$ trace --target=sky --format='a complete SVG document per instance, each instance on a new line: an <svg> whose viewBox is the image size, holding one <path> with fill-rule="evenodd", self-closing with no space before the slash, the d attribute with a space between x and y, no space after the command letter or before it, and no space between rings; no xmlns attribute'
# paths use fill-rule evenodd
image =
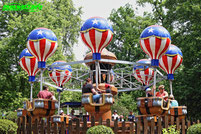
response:
<svg viewBox="0 0 201 134"><path fill-rule="evenodd" d="M81 18L83 21L83 22L87 20L88 18L96 16L102 17L106 19L109 17L112 10L112 9L116 9L116 11L119 7L123 6L128 3L132 5L134 10L137 6L136 5L136 0L73 0L74 5L76 8L81 7L82 7L83 14L82 14ZM79 35L78 43L74 45L73 51L75 54L76 61L77 60L83 60L85 56L86 52L88 49L82 41L80 36ZM152 10L151 6L148 5L145 7L138 8L138 12L136 12L137 14L142 16L144 11L152 12L150 11Z"/></svg>

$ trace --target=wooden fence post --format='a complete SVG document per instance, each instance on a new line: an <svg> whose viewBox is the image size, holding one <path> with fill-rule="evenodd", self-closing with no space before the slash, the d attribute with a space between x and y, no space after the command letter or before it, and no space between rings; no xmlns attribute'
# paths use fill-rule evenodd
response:
<svg viewBox="0 0 201 134"><path fill-rule="evenodd" d="M99 118L99 125L102 125L102 118Z"/></svg>
<svg viewBox="0 0 201 134"><path fill-rule="evenodd" d="M23 116L22 125L22 133L25 134L26 134L26 118L27 117Z"/></svg>
<svg viewBox="0 0 201 134"><path fill-rule="evenodd" d="M156 133L154 132L155 128L155 124L154 119L151 119L151 134L152 134Z"/></svg>
<svg viewBox="0 0 201 134"><path fill-rule="evenodd" d="M21 134L21 122L19 117L17 120L18 129L17 127L17 134Z"/></svg>
<svg viewBox="0 0 201 134"><path fill-rule="evenodd" d="M130 125L130 134L134 134L134 124L133 121Z"/></svg>
<svg viewBox="0 0 201 134"><path fill-rule="evenodd" d="M175 120L174 116L170 116L171 121L171 125L174 125L174 120Z"/></svg>
<svg viewBox="0 0 201 134"><path fill-rule="evenodd" d="M34 124L34 134L38 134L39 133L38 128L38 121L36 117Z"/></svg>
<svg viewBox="0 0 201 134"><path fill-rule="evenodd" d="M85 116L83 119L83 127L82 131L83 129L83 134L85 134L87 131L87 118Z"/></svg>
<svg viewBox="0 0 201 134"><path fill-rule="evenodd" d="M76 134L80 134L80 120L78 119L76 119L76 127L75 131L76 129Z"/></svg>
<svg viewBox="0 0 201 134"><path fill-rule="evenodd" d="M109 127L110 127L110 119L107 119L106 122L106 126Z"/></svg>
<svg viewBox="0 0 201 134"><path fill-rule="evenodd" d="M180 121L178 117L176 119L176 130L180 131Z"/></svg>
<svg viewBox="0 0 201 134"><path fill-rule="evenodd" d="M148 134L148 123L147 118L144 118L143 120L144 124L143 128L144 134Z"/></svg>
<svg viewBox="0 0 201 134"><path fill-rule="evenodd" d="M122 133L124 134L125 132L125 121L123 121L122 124Z"/></svg>
<svg viewBox="0 0 201 134"><path fill-rule="evenodd" d="M61 129L60 127L61 133L62 134L66 134L66 122L63 121L61 124Z"/></svg>
<svg viewBox="0 0 201 134"><path fill-rule="evenodd" d="M27 134L32 134L32 118L30 116L28 119Z"/></svg>
<svg viewBox="0 0 201 134"><path fill-rule="evenodd" d="M58 123L55 122L54 125L54 129L53 133L56 134L58 133Z"/></svg>
<svg viewBox="0 0 201 134"><path fill-rule="evenodd" d="M186 127L185 123L185 119L182 119L182 125L181 126L182 134L185 134L185 127Z"/></svg>
<svg viewBox="0 0 201 134"><path fill-rule="evenodd" d="M158 118L157 124L158 126L157 133L160 134L162 133L162 123L161 119L163 118L159 117Z"/></svg>
<svg viewBox="0 0 201 134"><path fill-rule="evenodd" d="M136 128L137 126L137 134L141 134L141 123L138 119L137 124Z"/></svg>
<svg viewBox="0 0 201 134"><path fill-rule="evenodd" d="M72 134L72 120L70 120L69 123L68 128L69 134Z"/></svg>
<svg viewBox="0 0 201 134"><path fill-rule="evenodd" d="M91 127L95 126L95 117L93 115L91 118Z"/></svg>
<svg viewBox="0 0 201 134"><path fill-rule="evenodd" d="M44 126L45 124L43 119L41 119L40 132L42 134L46 133L43 131L45 131Z"/></svg>
<svg viewBox="0 0 201 134"><path fill-rule="evenodd" d="M51 123L49 117L47 120L46 126L47 124L47 134L50 134L51 132Z"/></svg>
<svg viewBox="0 0 201 134"><path fill-rule="evenodd" d="M117 134L118 132L118 120L117 118L114 122L114 133Z"/></svg>
<svg viewBox="0 0 201 134"><path fill-rule="evenodd" d="M165 128L168 129L168 116L165 116Z"/></svg>

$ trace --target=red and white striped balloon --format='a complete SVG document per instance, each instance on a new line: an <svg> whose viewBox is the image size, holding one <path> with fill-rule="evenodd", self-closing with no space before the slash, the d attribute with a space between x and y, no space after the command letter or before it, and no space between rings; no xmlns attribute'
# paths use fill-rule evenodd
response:
<svg viewBox="0 0 201 134"><path fill-rule="evenodd" d="M36 28L38 29L34 29L29 35L27 43L27 47L30 53L35 56L38 60L38 68L45 68L46 66L46 62L47 58L54 54L58 45L57 44L57 39L54 33L50 30L46 28Z"/></svg>
<svg viewBox="0 0 201 134"><path fill-rule="evenodd" d="M181 50L176 46L171 44L168 50L159 60L159 64L160 68L164 70L167 74L168 80L172 80L174 79L174 75L173 75L175 71L181 64L183 60L183 56Z"/></svg>
<svg viewBox="0 0 201 134"><path fill-rule="evenodd" d="M57 86L61 87L62 86L71 79L72 73L69 71L68 70L64 71L55 70L51 72L50 71L49 75L51 79Z"/></svg>
<svg viewBox="0 0 201 134"><path fill-rule="evenodd" d="M52 80L56 85L60 87L62 86L71 79L72 75L72 69L70 65L61 65L57 67L51 67L50 70L49 75ZM57 61L53 63L52 66L55 65L64 64L67 62L63 61Z"/></svg>
<svg viewBox="0 0 201 134"><path fill-rule="evenodd" d="M153 78L154 74L154 72L152 68L148 68L144 70L136 69L138 70L134 70L134 77L140 82L144 85L149 85L150 82Z"/></svg>
<svg viewBox="0 0 201 134"><path fill-rule="evenodd" d="M141 37L140 43L142 50L148 55L149 55L152 60L151 61L151 66L159 66L159 58L167 51L169 46L170 46L171 42L171 38L169 33L164 27L156 25L153 25L148 27L141 33Z"/></svg>
<svg viewBox="0 0 201 134"><path fill-rule="evenodd" d="M113 30L111 25L109 25L105 19L100 17L93 17L86 20L86 21L83 25L80 32L81 34L82 39L85 44L86 45L90 48L93 54L93 59L98 59L98 61L101 57L100 54L105 47L108 46L113 37Z"/></svg>
<svg viewBox="0 0 201 134"><path fill-rule="evenodd" d="M29 53L27 49L24 49L20 56L20 60L19 63L22 69L28 73L29 77L29 82L34 82L35 80L35 76L39 71L38 66L38 62L36 58Z"/></svg>

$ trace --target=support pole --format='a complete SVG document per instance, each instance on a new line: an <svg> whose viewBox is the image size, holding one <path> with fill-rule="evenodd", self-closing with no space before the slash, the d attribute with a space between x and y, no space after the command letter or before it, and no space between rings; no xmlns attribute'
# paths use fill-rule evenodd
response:
<svg viewBox="0 0 201 134"><path fill-rule="evenodd" d="M96 59L95 63L96 67L96 90L98 87L98 61Z"/></svg>
<svg viewBox="0 0 201 134"><path fill-rule="evenodd" d="M61 92L59 90L58 101L59 99L58 104L58 115L60 111L60 96Z"/></svg>
<svg viewBox="0 0 201 134"><path fill-rule="evenodd" d="M69 115L69 105L67 105L67 115Z"/></svg>
<svg viewBox="0 0 201 134"><path fill-rule="evenodd" d="M30 98L30 102L32 102L33 94L32 96L33 92L33 83L31 81L30 85L31 85Z"/></svg>
<svg viewBox="0 0 201 134"><path fill-rule="evenodd" d="M98 73L99 79L99 83L101 83L101 74L100 63L98 61L98 69L99 75Z"/></svg>
<svg viewBox="0 0 201 134"><path fill-rule="evenodd" d="M172 80L169 80L170 86L170 95L172 96L173 95L172 86Z"/></svg>
<svg viewBox="0 0 201 134"><path fill-rule="evenodd" d="M156 73L157 75L156 67L154 67L154 85L152 86L156 87ZM154 89L154 96L155 98L156 90L156 89Z"/></svg>
<svg viewBox="0 0 201 134"><path fill-rule="evenodd" d="M43 68L41 68L40 81L41 79L40 84L40 91L42 91L43 85Z"/></svg>

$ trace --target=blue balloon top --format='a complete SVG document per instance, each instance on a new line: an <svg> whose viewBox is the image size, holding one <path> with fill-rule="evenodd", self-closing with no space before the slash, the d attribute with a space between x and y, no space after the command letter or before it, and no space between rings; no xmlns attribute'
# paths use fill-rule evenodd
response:
<svg viewBox="0 0 201 134"><path fill-rule="evenodd" d="M171 44L168 49L166 53L165 54L165 55L170 56L181 55L179 56L183 57L183 55L180 49L176 46L172 44Z"/></svg>
<svg viewBox="0 0 201 134"><path fill-rule="evenodd" d="M54 69L57 70L61 70L62 71L67 70L71 72L72 72L72 69L70 65L61 65L59 64L64 64L67 62L63 61L57 61L52 64L53 65L59 65L61 66L54 67L50 67L49 70L50 71Z"/></svg>
<svg viewBox="0 0 201 134"><path fill-rule="evenodd" d="M19 61L22 57L26 56L27 57L34 57L28 50L26 47L21 53L19 57Z"/></svg>
<svg viewBox="0 0 201 134"><path fill-rule="evenodd" d="M34 29L29 35L27 39L28 40L36 40L45 39L49 39L51 41L57 41L57 38L53 31L49 30L51 29L43 28L36 28L38 29Z"/></svg>
<svg viewBox="0 0 201 134"><path fill-rule="evenodd" d="M138 61L135 63L146 64L151 64L151 61L148 59L142 59ZM146 69L150 66L137 65L135 65L134 68L134 70L140 69L141 70Z"/></svg>
<svg viewBox="0 0 201 134"><path fill-rule="evenodd" d="M169 38L171 41L171 37L170 34L164 27L157 25L154 25L150 26L143 30L143 31L140 36L141 39L150 38L148 37L155 36L161 38Z"/></svg>
<svg viewBox="0 0 201 134"><path fill-rule="evenodd" d="M99 17L93 17L88 19L87 19L81 28L81 32L86 32L90 30L91 29L95 29L99 31L105 31L109 29L113 34L113 29L111 25L108 23L106 19Z"/></svg>

